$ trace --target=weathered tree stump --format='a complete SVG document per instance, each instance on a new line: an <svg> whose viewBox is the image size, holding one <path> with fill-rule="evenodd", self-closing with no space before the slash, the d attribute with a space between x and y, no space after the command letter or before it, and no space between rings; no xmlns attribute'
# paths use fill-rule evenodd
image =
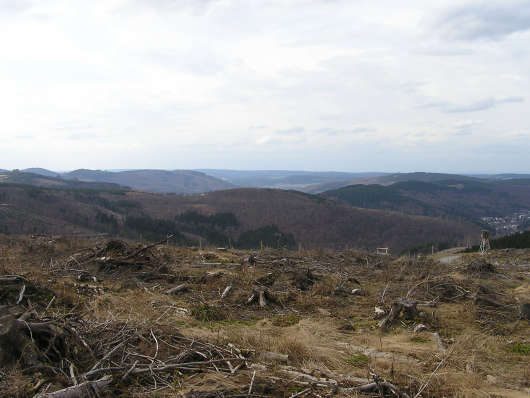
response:
<svg viewBox="0 0 530 398"><path fill-rule="evenodd" d="M391 326L395 319L396 319L402 314L409 319L413 319L417 317L418 313L417 307L417 303L406 299L401 299L392 303L391 309L387 317L380 322L379 327L384 330Z"/></svg>

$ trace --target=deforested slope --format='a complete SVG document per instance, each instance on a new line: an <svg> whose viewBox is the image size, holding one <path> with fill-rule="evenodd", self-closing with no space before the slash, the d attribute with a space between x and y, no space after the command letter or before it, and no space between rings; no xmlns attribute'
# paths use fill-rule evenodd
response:
<svg viewBox="0 0 530 398"><path fill-rule="evenodd" d="M335 201L295 191L245 188L214 192L206 194L186 196L160 196L129 192L127 197L140 201L147 212L156 217L173 217L183 210L194 210L207 213L225 212L234 214L240 222L239 231L257 228L268 225L276 225L281 231L292 233L298 243L306 247L334 247L341 248L346 246L370 248L383 245L399 251L419 243L450 241L455 243L475 234L479 228L468 223L429 217L407 215L394 212L356 208L340 204Z"/></svg>

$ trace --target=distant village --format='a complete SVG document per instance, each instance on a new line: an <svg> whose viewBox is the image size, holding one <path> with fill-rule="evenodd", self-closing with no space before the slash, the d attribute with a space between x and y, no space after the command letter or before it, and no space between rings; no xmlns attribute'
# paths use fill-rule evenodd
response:
<svg viewBox="0 0 530 398"><path fill-rule="evenodd" d="M521 210L516 212L511 215L503 217L482 217L481 220L489 226L495 231L495 236L502 236L524 231L530 229L530 210Z"/></svg>

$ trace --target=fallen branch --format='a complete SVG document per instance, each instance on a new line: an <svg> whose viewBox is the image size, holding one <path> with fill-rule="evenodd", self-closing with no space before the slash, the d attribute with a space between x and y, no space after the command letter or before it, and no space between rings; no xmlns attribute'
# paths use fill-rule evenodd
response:
<svg viewBox="0 0 530 398"><path fill-rule="evenodd" d="M394 395L405 398L409 398L411 397L407 394L403 392L396 386L388 382L383 381L381 382L375 382L364 385L356 388L359 392L367 392L378 391L380 387L383 387L390 390Z"/></svg>
<svg viewBox="0 0 530 398"><path fill-rule="evenodd" d="M126 342L126 341L123 342L117 345L110 351L100 360L94 364L88 373L98 368L98 366L111 356L116 350L123 346Z"/></svg>
<svg viewBox="0 0 530 398"><path fill-rule="evenodd" d="M26 290L26 286L24 283L19 293L18 299L17 300L16 305L18 305L22 302L25 290Z"/></svg>
<svg viewBox="0 0 530 398"><path fill-rule="evenodd" d="M249 304L253 303L256 299L256 294L254 293L252 293L250 297L247 300L247 304Z"/></svg>
<svg viewBox="0 0 530 398"><path fill-rule="evenodd" d="M251 382L249 387L248 394L246 395L250 395L252 392L253 385L256 373L255 369L253 372L253 374L251 380Z"/></svg>
<svg viewBox="0 0 530 398"><path fill-rule="evenodd" d="M312 388L307 388L303 390L290 396L290 398L293 398L301 396L306 393L310 391L311 389Z"/></svg>
<svg viewBox="0 0 530 398"><path fill-rule="evenodd" d="M215 360L203 361L199 361L175 364L166 365L155 367L140 368L134 369L130 372L131 375L135 375L153 372L153 373L171 371L171 370L180 369L186 370L193 366L208 365L216 363L226 362L228 360L241 361L245 359L234 357L232 358L228 358ZM109 373L113 374L122 372L128 369L128 367L121 366L119 367L114 367L95 369L85 373L84 377L88 379L97 376L101 374Z"/></svg>
<svg viewBox="0 0 530 398"><path fill-rule="evenodd" d="M166 291L166 294L175 294L180 292L184 292L188 290L188 285L184 284L182 284L175 287L171 288Z"/></svg>
<svg viewBox="0 0 530 398"><path fill-rule="evenodd" d="M151 248L159 245L164 243L165 241L166 243L174 236L172 235L168 235L167 237L160 241L150 245L145 246L132 254L120 260L128 260L137 256L143 252Z"/></svg>
<svg viewBox="0 0 530 398"><path fill-rule="evenodd" d="M384 305L385 297L385 295L389 286L390 281L389 283L388 281L383 291L382 292L379 302L380 305Z"/></svg>
<svg viewBox="0 0 530 398"><path fill-rule="evenodd" d="M63 389L55 392L42 394L36 396L35 398L82 398L94 396L97 396L112 383L112 376L107 375L98 380L92 381L87 381L80 384Z"/></svg>
<svg viewBox="0 0 530 398"><path fill-rule="evenodd" d="M264 308L267 304L265 296L265 292L264 290L260 290L259 293L259 303L260 307Z"/></svg>
<svg viewBox="0 0 530 398"><path fill-rule="evenodd" d="M221 299L223 299L228 295L232 288L232 286L230 285L228 286L227 286L221 295Z"/></svg>
<svg viewBox="0 0 530 398"><path fill-rule="evenodd" d="M434 370L431 374L428 379L422 386L415 396L412 398L418 398L428 385L429 385L430 381L434 375L438 370L445 362L446 357L445 359L442 359Z"/></svg>

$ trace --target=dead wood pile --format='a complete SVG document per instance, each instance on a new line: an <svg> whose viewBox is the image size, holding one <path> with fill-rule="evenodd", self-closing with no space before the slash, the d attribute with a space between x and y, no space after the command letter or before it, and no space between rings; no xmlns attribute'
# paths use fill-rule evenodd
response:
<svg viewBox="0 0 530 398"><path fill-rule="evenodd" d="M103 244L92 247L88 247L56 262L51 261L48 268L56 276L74 276L80 281L94 281L110 277L114 278L122 276L128 278L132 276L143 281L149 281L163 279L171 279L175 275L170 275L166 265L167 261L160 249L160 244L167 240L147 245L131 245L121 240L110 240Z"/></svg>
<svg viewBox="0 0 530 398"><path fill-rule="evenodd" d="M482 257L472 261L468 264L467 265L466 269L468 273L481 275L482 274L489 274L496 273L497 271L495 266L487 261L483 258Z"/></svg>
<svg viewBox="0 0 530 398"><path fill-rule="evenodd" d="M31 381L27 393L42 398L72 398L141 393L151 393L161 390L185 391L187 377L197 374L214 374L229 377L237 387L211 390L191 391L181 394L187 397L217 397L220 393L232 396L260 397L285 395L294 384L301 391L321 396L338 393L369 393L378 391L386 396L409 396L395 385L378 377L371 380L352 379L332 374L327 377L316 377L300 369L285 366L278 368L276 359L270 364L256 362L264 359L252 349L245 349L231 344L210 342L185 336L172 327L118 320L115 314L109 313L106 319L94 318L83 312L51 310L47 290L42 290L25 277L14 275L0 276L3 314L0 318L0 374L6 374L17 369ZM257 293L256 302L275 299L263 288ZM289 356L271 352L267 358L282 358L282 364L289 360Z"/></svg>

